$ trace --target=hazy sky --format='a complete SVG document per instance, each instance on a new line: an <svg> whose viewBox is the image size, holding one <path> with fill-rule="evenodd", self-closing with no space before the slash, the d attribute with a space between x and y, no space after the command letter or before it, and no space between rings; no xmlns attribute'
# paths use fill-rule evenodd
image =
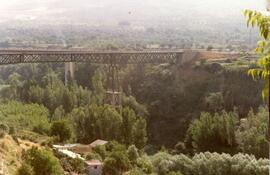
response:
<svg viewBox="0 0 270 175"><path fill-rule="evenodd" d="M83 16L91 15L100 14L110 17L114 17L113 15L121 14L121 12L126 13L126 11L130 11L136 15L136 13L143 15L160 15L158 16L167 15L192 15L194 14L203 16L204 15L212 15L214 14L221 17L240 15L242 10L248 8L261 10L265 10L265 0L0 0L0 20L20 19L27 20L43 18L45 17L52 18L62 17L68 14L72 16L73 13L77 15L81 12Z"/></svg>

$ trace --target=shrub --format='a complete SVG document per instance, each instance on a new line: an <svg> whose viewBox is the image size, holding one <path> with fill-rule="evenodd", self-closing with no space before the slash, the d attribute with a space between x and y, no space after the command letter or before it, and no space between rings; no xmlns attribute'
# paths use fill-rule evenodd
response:
<svg viewBox="0 0 270 175"><path fill-rule="evenodd" d="M96 160L100 160L101 162L102 158L99 154L95 153L90 153L86 155L86 160L94 160L92 159Z"/></svg>
<svg viewBox="0 0 270 175"><path fill-rule="evenodd" d="M128 171L131 166L130 163L126 149L123 145L117 144L115 144L111 145L112 149L106 158L104 162L104 166L103 170L105 175L117 175L121 174L126 171Z"/></svg>
<svg viewBox="0 0 270 175"><path fill-rule="evenodd" d="M35 132L39 134L43 134L41 135L45 134L47 135L48 133L49 135L49 126L48 125L38 124L38 125L33 127L33 132Z"/></svg>
<svg viewBox="0 0 270 175"><path fill-rule="evenodd" d="M54 139L55 138L50 137L48 138L47 139L42 141L40 144L43 146L45 146L52 147Z"/></svg>
<svg viewBox="0 0 270 175"><path fill-rule="evenodd" d="M54 151L54 155L59 159L61 165L66 172L75 172L80 174L85 172L84 161L82 159L78 158L74 158L74 159L67 156L57 151Z"/></svg>
<svg viewBox="0 0 270 175"><path fill-rule="evenodd" d="M72 133L71 129L69 125L66 121L57 121L53 123L51 127L51 135L54 136L58 137L59 138L59 142L63 142L71 138L71 133Z"/></svg>
<svg viewBox="0 0 270 175"><path fill-rule="evenodd" d="M33 169L34 171L34 175L61 175L63 174L63 170L60 164L58 159L54 156L52 152L48 150L39 150L38 148L34 147L33 147L25 153L23 157L24 163L26 163L30 165Z"/></svg>
<svg viewBox="0 0 270 175"><path fill-rule="evenodd" d="M137 160L139 157L138 149L137 149L135 145L131 145L131 147L130 145L127 151L129 159L131 162L131 163L135 164Z"/></svg>
<svg viewBox="0 0 270 175"><path fill-rule="evenodd" d="M12 135L16 133L16 128L14 126L10 126L9 129L9 134Z"/></svg>
<svg viewBox="0 0 270 175"><path fill-rule="evenodd" d="M66 157L62 157L60 158L58 157L60 161L60 163L63 168L66 172L72 172L73 170L73 168L71 164L70 163L70 159Z"/></svg>
<svg viewBox="0 0 270 175"><path fill-rule="evenodd" d="M178 153L186 153L186 148L184 143L182 142L178 142L174 147L175 152Z"/></svg>
<svg viewBox="0 0 270 175"><path fill-rule="evenodd" d="M147 174L151 174L153 171L153 166L151 161L147 156L143 156L137 159L137 165L143 172Z"/></svg>
<svg viewBox="0 0 270 175"><path fill-rule="evenodd" d="M70 159L70 163L72 167L74 172L81 173L83 173L85 171L84 162L83 160L79 158L74 158L76 159Z"/></svg>
<svg viewBox="0 0 270 175"><path fill-rule="evenodd" d="M9 129L8 125L1 123L0 126L0 136L1 138L5 136L5 135L9 133Z"/></svg>
<svg viewBox="0 0 270 175"><path fill-rule="evenodd" d="M236 135L238 146L240 150L246 153L255 155L258 158L267 158L269 155L269 147L268 142L266 137L267 135L268 125L267 127L268 119L268 113L267 108L263 108L261 107L256 115L253 111L250 111L247 118L245 119L241 119L240 126L236 131Z"/></svg>
<svg viewBox="0 0 270 175"><path fill-rule="evenodd" d="M211 93L205 98L205 102L208 110L212 112L214 112L221 111L224 107L223 108L224 104L223 94L221 92L217 92L215 93Z"/></svg>
<svg viewBox="0 0 270 175"><path fill-rule="evenodd" d="M34 173L33 169L29 164L25 163L23 163L21 167L18 169L17 174L18 175L34 175Z"/></svg>
<svg viewBox="0 0 270 175"><path fill-rule="evenodd" d="M106 156L106 147L103 145L99 145L93 148L93 153L97 153L95 154L99 155L99 158L100 156L102 160L104 160Z"/></svg>

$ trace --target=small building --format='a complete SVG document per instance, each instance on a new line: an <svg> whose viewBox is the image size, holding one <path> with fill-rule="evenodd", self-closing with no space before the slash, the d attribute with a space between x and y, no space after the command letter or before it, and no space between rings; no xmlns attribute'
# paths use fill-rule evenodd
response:
<svg viewBox="0 0 270 175"><path fill-rule="evenodd" d="M82 157L81 156L80 154L77 154L71 151L65 149L61 149L59 150L58 151L58 152L64 154L62 155L66 155L66 156L71 158L74 159L78 158L82 160L86 160Z"/></svg>
<svg viewBox="0 0 270 175"><path fill-rule="evenodd" d="M53 149L59 150L62 149L70 149L76 146L78 144L67 144L63 145L52 145Z"/></svg>
<svg viewBox="0 0 270 175"><path fill-rule="evenodd" d="M86 174L89 175L102 175L102 173L103 163L101 161L97 160L93 160L95 159L89 161L85 161L86 167Z"/></svg>
<svg viewBox="0 0 270 175"><path fill-rule="evenodd" d="M92 151L90 150L92 149L89 145L79 144L64 144L66 145L61 146L63 145L53 145L53 148L57 150L69 150L78 154L86 154Z"/></svg>
<svg viewBox="0 0 270 175"><path fill-rule="evenodd" d="M98 139L88 145L78 144L73 144L57 145L53 145L53 149L64 155L73 159L78 158L84 161L85 162L86 172L87 175L102 175L103 164L101 161L93 159L93 160L86 161L82 156L83 155L85 155L92 151L92 149L98 146L102 146L107 144L109 142L107 141Z"/></svg>
<svg viewBox="0 0 270 175"><path fill-rule="evenodd" d="M72 151L79 154L87 154L92 151L92 148L88 145L81 144L77 144L77 145L69 149Z"/></svg>
<svg viewBox="0 0 270 175"><path fill-rule="evenodd" d="M61 150L66 150L76 153L76 154L85 155L91 152L93 148L97 147L95 146L100 146L105 145L109 142L108 141L97 139L99 140L96 140L90 144L87 145L83 144L77 144L79 143L73 144L57 145L53 145L53 149L56 150L60 151Z"/></svg>
<svg viewBox="0 0 270 175"><path fill-rule="evenodd" d="M92 149L93 148L97 146L102 146L107 144L108 142L108 141L97 139L99 140L96 140L89 145Z"/></svg>

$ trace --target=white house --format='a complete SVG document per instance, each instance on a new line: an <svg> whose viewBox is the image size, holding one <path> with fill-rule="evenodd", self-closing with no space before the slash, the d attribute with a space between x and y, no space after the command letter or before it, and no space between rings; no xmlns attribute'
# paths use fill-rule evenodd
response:
<svg viewBox="0 0 270 175"><path fill-rule="evenodd" d="M102 173L103 163L101 161L97 160L92 160L88 161L85 161L86 167L86 171L87 175L102 175Z"/></svg>

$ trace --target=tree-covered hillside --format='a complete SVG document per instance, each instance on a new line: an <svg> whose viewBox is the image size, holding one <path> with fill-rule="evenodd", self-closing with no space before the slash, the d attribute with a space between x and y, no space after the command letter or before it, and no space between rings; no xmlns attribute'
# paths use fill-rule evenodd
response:
<svg viewBox="0 0 270 175"><path fill-rule="evenodd" d="M187 166L182 161L177 169L164 164L156 165L156 161L148 156L156 153L160 150L173 154L184 154L192 156L188 162L195 161L201 152L211 152L235 154L241 152L252 155L259 159L268 157L268 147L266 137L267 110L261 98L260 86L249 77L246 73L249 67L254 67L253 63L241 60L227 60L226 63L213 63L206 61L190 62L183 65L172 65L168 64L156 65L130 65L122 66L119 73L120 77L122 108L116 107L105 104L106 80L106 66L91 65L76 63L75 79L69 81L68 85L64 85L64 64L36 64L5 66L0 70L2 88L1 89L0 115L4 133L9 133L16 138L21 138L49 146L54 143L77 143L88 144L97 139L104 139L112 142L112 147L99 148L87 158L100 158L105 164L105 170L108 174L129 171L138 173L142 171L147 174L153 172L160 174L170 172L188 174L180 166ZM116 171L112 159L118 160L118 156L122 156L123 162L118 162L123 165ZM130 156L137 156L136 161L131 157L126 157L129 149L135 149L139 153L130 153ZM64 160L60 155L61 165L65 170L74 163L68 161L70 165L63 164ZM213 158L228 159L227 155L221 155L215 154ZM82 172L74 167L73 171ZM132 144L136 148L129 148ZM178 159L185 159L181 155ZM234 160L237 156L230 158ZM263 173L265 169L259 171ZM160 155L154 155L154 158Z"/></svg>

